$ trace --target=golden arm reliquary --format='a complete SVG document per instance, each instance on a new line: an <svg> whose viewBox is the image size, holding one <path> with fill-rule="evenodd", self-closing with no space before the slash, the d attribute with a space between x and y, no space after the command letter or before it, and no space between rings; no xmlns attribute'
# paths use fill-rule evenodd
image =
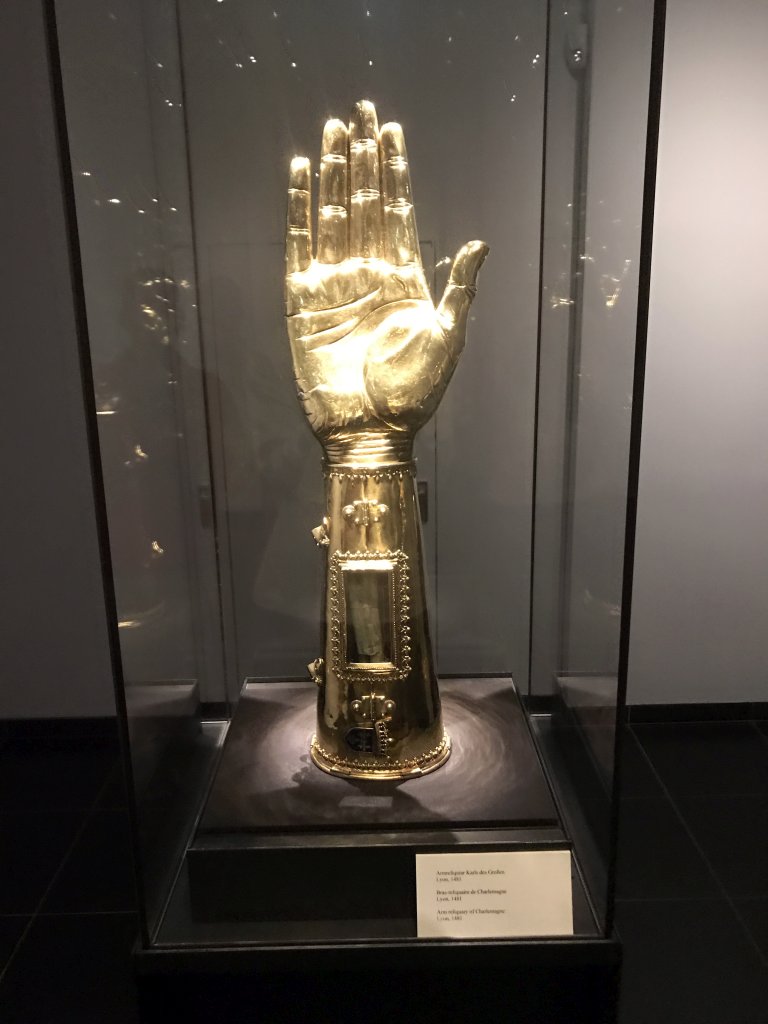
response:
<svg viewBox="0 0 768 1024"><path fill-rule="evenodd" d="M286 248L286 319L299 398L314 434L323 446L328 514L312 534L327 556L324 653L309 668L319 688L316 732L311 743L311 758L318 767L332 774L359 779L399 779L420 776L440 767L450 755L450 740L444 729L427 616L420 522L415 486L414 436L435 412L460 357L478 271L489 250L483 242L471 241L458 252L442 300L434 306L421 263L404 137L400 125L391 122L379 128L374 105L364 100L355 105L348 126L334 118L325 125L320 156L316 251L313 255L310 160L295 156L290 167Z"/></svg>

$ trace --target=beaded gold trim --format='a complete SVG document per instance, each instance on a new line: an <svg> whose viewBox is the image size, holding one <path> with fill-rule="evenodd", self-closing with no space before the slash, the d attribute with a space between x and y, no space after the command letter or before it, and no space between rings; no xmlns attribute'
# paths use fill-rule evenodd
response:
<svg viewBox="0 0 768 1024"><path fill-rule="evenodd" d="M329 478L334 478L346 481L364 481L373 480L377 482L386 481L398 481L415 476L416 472L415 464L411 463L400 467L394 467L384 468L372 467L368 469L357 467L351 467L337 466L324 468L324 477Z"/></svg>
<svg viewBox="0 0 768 1024"><path fill-rule="evenodd" d="M411 634L409 622L410 604L409 563L408 557L402 550L379 552L334 552L329 561L329 625L332 668L338 678L344 681L368 681L373 675L392 680L406 678L411 670ZM345 639L346 635L345 604L342 579L344 563L350 561L365 561L390 563L392 570L392 585L391 594L393 613L393 659L391 663L373 664L369 667L352 666L346 661Z"/></svg>
<svg viewBox="0 0 768 1024"><path fill-rule="evenodd" d="M391 759L385 756L374 758L362 758L355 759L339 756L328 751L319 744L317 736L313 735L311 743L311 752L316 763L319 761L344 773L357 774L364 773L387 774L403 774L423 772L424 769L436 767L443 763L450 751L450 739L445 732L439 744L427 752L414 758L402 759Z"/></svg>

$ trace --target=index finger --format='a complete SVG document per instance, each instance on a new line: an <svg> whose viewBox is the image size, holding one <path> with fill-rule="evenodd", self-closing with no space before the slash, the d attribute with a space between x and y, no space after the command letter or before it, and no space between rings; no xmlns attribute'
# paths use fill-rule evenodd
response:
<svg viewBox="0 0 768 1024"><path fill-rule="evenodd" d="M420 264L421 262L407 157L402 127L396 123L388 123L381 128L380 136L381 158L381 171L384 211L384 236L386 259L396 265Z"/></svg>

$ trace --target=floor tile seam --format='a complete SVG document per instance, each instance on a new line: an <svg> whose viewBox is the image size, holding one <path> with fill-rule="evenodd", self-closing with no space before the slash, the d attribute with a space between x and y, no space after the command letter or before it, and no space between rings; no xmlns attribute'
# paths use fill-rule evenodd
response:
<svg viewBox="0 0 768 1024"><path fill-rule="evenodd" d="M27 923L0 973L0 988L22 945L26 939L45 902L62 872L65 865L84 832L98 805L99 800L104 792L109 781L109 772L103 781L89 809L84 813L83 818L71 842L61 858L57 867L30 916Z"/></svg>
<svg viewBox="0 0 768 1024"><path fill-rule="evenodd" d="M743 928L750 936L759 953L765 967L768 968L768 949L764 949L752 934L752 930L746 918L739 909L738 905L734 904L734 911L738 918Z"/></svg>
<svg viewBox="0 0 768 1024"><path fill-rule="evenodd" d="M37 918L53 918L119 916L128 916L137 917L137 911L135 910L118 910L100 911L94 910L72 911L55 911L51 912L41 911L36 914Z"/></svg>
<svg viewBox="0 0 768 1024"><path fill-rule="evenodd" d="M746 797L758 798L765 795L764 790L738 788L725 790L707 794L689 793L680 794L680 798L687 800L713 800ZM675 798L671 791L664 781L652 758L646 749L640 737L634 732L633 727L628 726L652 774L670 801L674 803ZM620 793L621 800L644 799L654 799L641 797L626 797ZM763 737L766 741L768 744L768 737ZM754 725L754 723L744 723L748 725Z"/></svg>
<svg viewBox="0 0 768 1024"><path fill-rule="evenodd" d="M115 756L111 764L104 774L104 780L100 786L94 799L71 805L59 803L50 807L22 807L6 806L0 803L0 819L14 815L48 815L80 814L89 817L105 792L116 767L120 762L119 754Z"/></svg>
<svg viewBox="0 0 768 1024"><path fill-rule="evenodd" d="M91 812L86 812L83 817L70 843L60 859L58 864L34 909L29 913L27 923L0 973L0 988L21 947L39 914L40 910L61 873L65 864L84 831Z"/></svg>
<svg viewBox="0 0 768 1024"><path fill-rule="evenodd" d="M687 717L678 719L665 719L653 721L632 721L628 723L631 728L651 726L677 727L693 725L698 726L702 725L709 726L747 726L759 720L745 717L741 718L725 718L721 717L707 718L692 718Z"/></svg>
<svg viewBox="0 0 768 1024"><path fill-rule="evenodd" d="M113 742L111 738L85 734L69 736L58 736L54 734L42 733L28 734L18 733L7 737L5 743L11 745L20 751L28 751L36 748L44 753L57 752L77 754L84 750L102 750L118 756L119 748L117 741Z"/></svg>
<svg viewBox="0 0 768 1024"><path fill-rule="evenodd" d="M66 762L68 766L76 770L87 769L92 766L85 763L90 760L94 761L109 762L110 770L121 756L113 750L101 746L80 744L72 747L63 747L45 746L41 741L32 741L22 744L15 741L7 741L1 748L8 757L8 764L14 763L24 766L32 762L52 761L56 760Z"/></svg>
<svg viewBox="0 0 768 1024"><path fill-rule="evenodd" d="M707 722L693 722L689 721L681 722L639 722L634 725L630 722L628 727L643 751L647 760L652 764L650 757L647 753L641 737L635 730L636 726L643 726L652 725L656 727L660 726L703 725L736 725L743 726L742 732L743 736L757 734L759 738L758 746L762 749L763 745L768 746L768 735L759 728L756 721L748 719L739 721L727 722L723 721ZM723 792L722 796L738 796L754 792L750 790L743 791L739 788L736 790ZM760 796L764 791L755 791L755 796Z"/></svg>
<svg viewBox="0 0 768 1024"><path fill-rule="evenodd" d="M720 903L718 904L728 903L724 896L717 895L712 896L670 897L657 896L651 897L616 897L616 903L627 904L662 903L666 904L673 903Z"/></svg>
<svg viewBox="0 0 768 1024"><path fill-rule="evenodd" d="M694 834L672 795L654 765L640 739L636 737L646 761L657 780L665 796L690 840L729 906L743 932L747 937L750 944L757 954L761 962L765 963L765 957L760 946L736 908L734 901Z"/></svg>
<svg viewBox="0 0 768 1024"><path fill-rule="evenodd" d="M0 823L6 818L20 816L35 817L72 816L81 815L85 817L89 817L93 809L92 805L88 804L84 804L79 806L65 806L57 805L56 807L44 808L0 808Z"/></svg>
<svg viewBox="0 0 768 1024"><path fill-rule="evenodd" d="M757 734L760 740L764 745L768 752L768 734L764 730L760 729L756 721L752 720L750 723L753 729Z"/></svg>

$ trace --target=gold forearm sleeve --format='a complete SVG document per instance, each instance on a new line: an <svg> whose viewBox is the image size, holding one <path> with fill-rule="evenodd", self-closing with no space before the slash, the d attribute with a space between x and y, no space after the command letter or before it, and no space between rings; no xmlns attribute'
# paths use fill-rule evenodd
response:
<svg viewBox="0 0 768 1024"><path fill-rule="evenodd" d="M427 619L419 516L414 484L413 461L366 466L329 462L325 467L328 515L321 530L314 533L327 552L326 610L324 664L314 671L319 686L317 731L310 752L316 765L330 773L359 778L401 778L422 775L440 766L450 754L450 744L443 727Z"/></svg>

